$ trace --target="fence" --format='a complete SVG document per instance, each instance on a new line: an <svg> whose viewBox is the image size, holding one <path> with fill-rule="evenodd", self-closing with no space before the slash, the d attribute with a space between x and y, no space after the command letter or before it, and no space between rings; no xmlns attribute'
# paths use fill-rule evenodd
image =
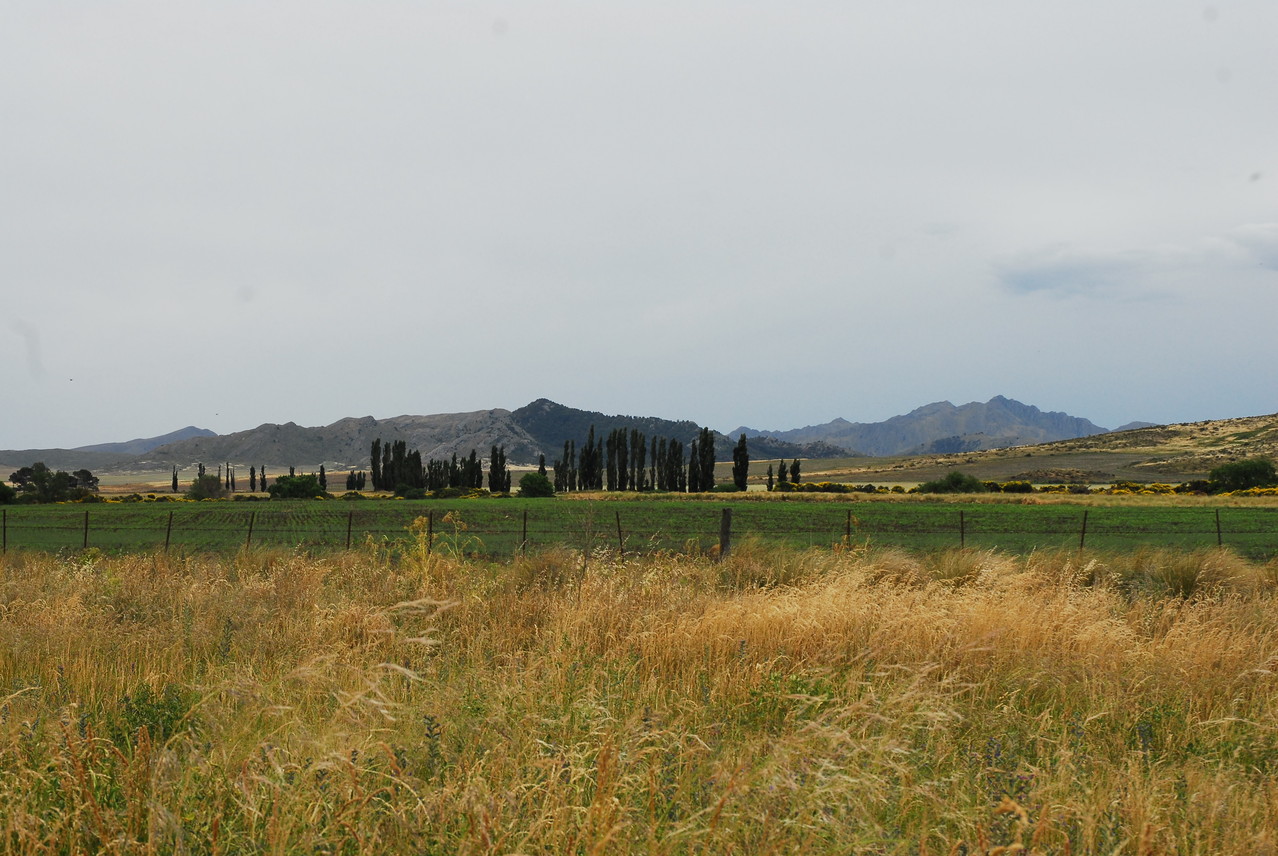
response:
<svg viewBox="0 0 1278 856"><path fill-rule="evenodd" d="M240 503L183 504L179 511L156 504L8 508L0 514L0 548L55 551L94 548L110 552L171 551L227 551L259 547L289 547L318 552L347 549L372 540L395 542L422 536L429 549L445 549L500 558L557 544L588 551L611 549L627 554L669 551L704 552L718 546L722 552L744 538L799 547L827 547L850 542L923 549L953 546L993 548L1022 553L1045 548L1131 549L1146 545L1191 549L1226 545L1242 555L1262 560L1278 556L1278 508L1103 507L908 503L718 503L482 501L448 507L436 503L368 502L369 507L345 508L333 503L288 503L281 507L244 508Z"/></svg>

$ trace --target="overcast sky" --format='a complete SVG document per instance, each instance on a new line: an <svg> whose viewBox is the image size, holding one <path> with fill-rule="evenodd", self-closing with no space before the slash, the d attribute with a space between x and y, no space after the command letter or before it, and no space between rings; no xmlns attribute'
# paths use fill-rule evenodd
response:
<svg viewBox="0 0 1278 856"><path fill-rule="evenodd" d="M1115 427L1132 420L1174 422L1278 412L1278 4L1271 0L1166 0L803 2L101 2L7 3L0 50L0 448L64 447L158 435L192 423L224 434L275 421L323 426L341 418L516 408L542 396L580 409L691 420L717 428L785 429L832 420L878 421L934 401L982 401L999 394Z"/></svg>

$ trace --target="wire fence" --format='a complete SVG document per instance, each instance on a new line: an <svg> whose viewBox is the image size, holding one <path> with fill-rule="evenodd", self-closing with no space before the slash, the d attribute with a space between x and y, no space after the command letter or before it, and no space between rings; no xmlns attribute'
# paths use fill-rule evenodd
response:
<svg viewBox="0 0 1278 856"><path fill-rule="evenodd" d="M918 549L953 547L995 548L1016 553L1052 548L1134 549L1144 546L1193 549L1223 545L1246 557L1265 560L1278 556L1278 508L1149 508L1054 506L869 503L830 504L757 503L723 506L707 503L640 503L576 502L518 508L495 503L465 506L342 508L320 503L288 505L282 508L252 508L220 503L178 512L153 506L46 510L39 507L4 509L0 517L0 549L60 551L94 548L105 552L194 551L225 552L248 548L284 547L316 552L350 549L371 542L393 545L421 538L425 547L497 558L558 546L587 551L610 549L625 554L726 550L744 540L811 549L862 543Z"/></svg>

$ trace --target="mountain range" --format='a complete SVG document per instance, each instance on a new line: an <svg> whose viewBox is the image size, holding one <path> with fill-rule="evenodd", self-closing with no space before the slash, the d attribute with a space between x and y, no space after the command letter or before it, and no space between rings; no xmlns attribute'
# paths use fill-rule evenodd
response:
<svg viewBox="0 0 1278 856"><path fill-rule="evenodd" d="M403 441L426 459L468 455L473 448L484 457L492 445L502 446L513 464L535 464L542 453L549 464L562 455L565 440L582 446L591 427L602 441L613 429L637 430L649 437L675 438L689 445L701 429L693 421L605 414L568 407L542 398L516 410L495 409L461 413L386 418L349 417L323 427L303 427L294 423L272 424L225 435L192 426L158 437L74 448L0 451L0 472L41 461L58 470L86 468L98 472L185 469L199 462L313 469L322 463L331 470L366 468L372 441ZM1107 432L1088 420L1038 408L999 396L987 402L955 406L948 402L934 403L879 423L853 423L840 418L824 425L781 431L760 431L743 427L728 434L716 434L716 458L729 459L736 436L747 434L752 459L821 458L960 452L1083 437Z"/></svg>
<svg viewBox="0 0 1278 856"><path fill-rule="evenodd" d="M855 423L840 419L820 425L781 431L763 431L742 427L730 433L733 437L743 433L750 439L766 437L800 444L822 442L870 456L889 456L931 454L948 454L1034 444L1097 435L1110 431L1086 419L1059 412L1044 412L1034 406L1001 396L997 396L984 403L974 402L958 406L946 401L925 405L905 414L878 423ZM1116 430L1144 427L1150 423L1132 423Z"/></svg>

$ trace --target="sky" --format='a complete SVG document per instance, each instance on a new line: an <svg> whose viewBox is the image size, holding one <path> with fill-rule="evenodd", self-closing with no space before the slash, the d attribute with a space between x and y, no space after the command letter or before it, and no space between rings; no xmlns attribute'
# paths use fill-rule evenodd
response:
<svg viewBox="0 0 1278 856"><path fill-rule="evenodd" d="M1278 4L1270 0L1116 0L1029 4L1021 0L525 2L70 1L6 4L0 59L0 449L57 448L156 436L190 424L227 434L267 423L329 424L342 418L517 408L542 397L587 410L778 430L832 421L876 422L938 400L960 404L1001 395L1112 427L1278 412L1278 100Z"/></svg>

